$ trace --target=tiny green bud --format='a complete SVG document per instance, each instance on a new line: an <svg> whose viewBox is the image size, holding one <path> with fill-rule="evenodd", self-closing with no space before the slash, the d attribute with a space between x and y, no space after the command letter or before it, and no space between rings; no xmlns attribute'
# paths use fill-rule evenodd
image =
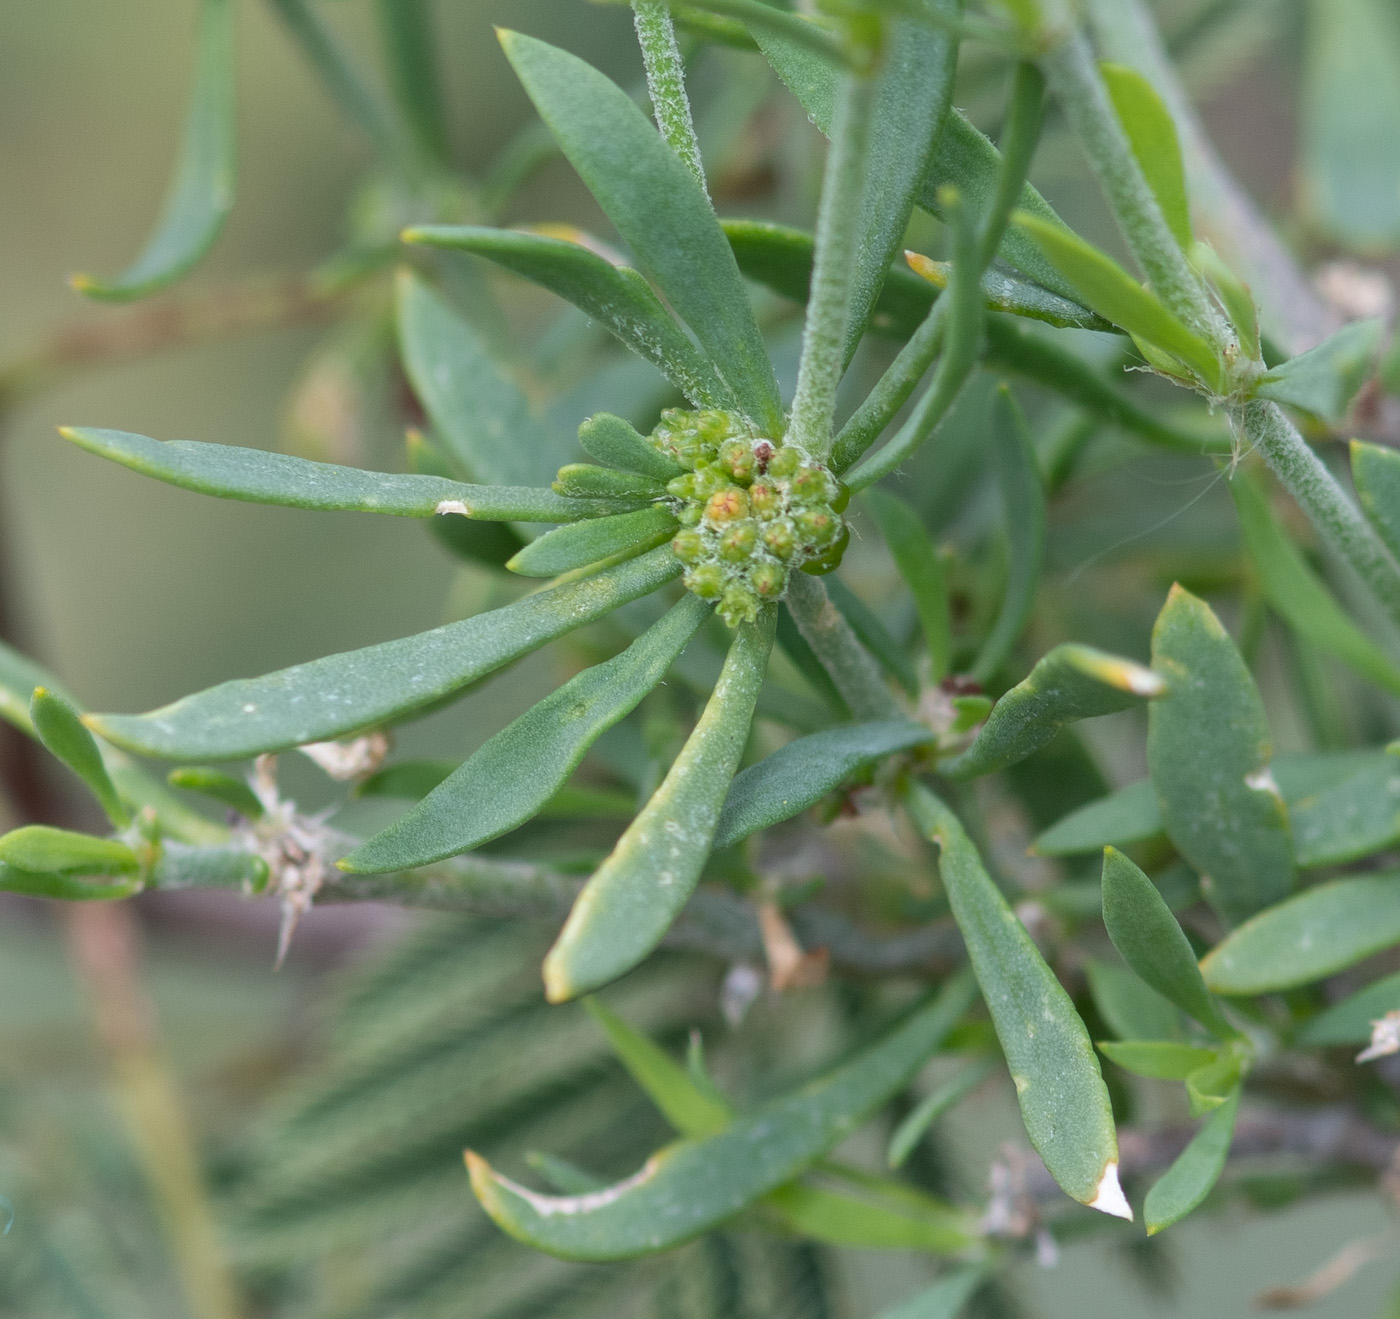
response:
<svg viewBox="0 0 1400 1319"><path fill-rule="evenodd" d="M764 545L773 555L782 560L789 560L796 552L799 546L798 536L790 520L782 519L770 523L764 527L762 538Z"/></svg>
<svg viewBox="0 0 1400 1319"><path fill-rule="evenodd" d="M802 565L802 571L812 575L825 575L835 570L840 564L850 539L850 529L843 524L839 534L829 548L819 556Z"/></svg>
<svg viewBox="0 0 1400 1319"><path fill-rule="evenodd" d="M802 465L802 452L794 446L783 446L778 448L768 463L768 474L773 477L784 478L793 476Z"/></svg>
<svg viewBox="0 0 1400 1319"><path fill-rule="evenodd" d="M694 472L688 472L683 475L674 478L667 483L666 492L677 499L688 500L696 498L696 478Z"/></svg>
<svg viewBox="0 0 1400 1319"><path fill-rule="evenodd" d="M685 502L676 515L681 525L688 528L698 526L703 517L703 510L697 503Z"/></svg>
<svg viewBox="0 0 1400 1319"><path fill-rule="evenodd" d="M694 564L705 552L706 546L704 538L697 530L682 530L673 539L671 543L673 552L680 561L687 564Z"/></svg>
<svg viewBox="0 0 1400 1319"><path fill-rule="evenodd" d="M835 480L835 494L830 500L830 505L834 512L843 513L849 505L851 497L851 490L843 481Z"/></svg>
<svg viewBox="0 0 1400 1319"><path fill-rule="evenodd" d="M728 486L714 493L706 504L705 515L710 521L720 523L734 521L745 518L749 510L747 494L742 488L735 486Z"/></svg>
<svg viewBox="0 0 1400 1319"><path fill-rule="evenodd" d="M804 544L823 549L833 541L838 531L839 521L836 515L821 507L798 510L792 517L799 536Z"/></svg>
<svg viewBox="0 0 1400 1319"><path fill-rule="evenodd" d="M783 593L787 583L787 570L780 564L770 560L756 564L750 574L750 586L763 599L775 599Z"/></svg>
<svg viewBox="0 0 1400 1319"><path fill-rule="evenodd" d="M756 618L760 602L758 597L749 587L737 582L725 589L718 610L721 617L728 626L735 627L744 622L752 622Z"/></svg>
<svg viewBox="0 0 1400 1319"><path fill-rule="evenodd" d="M761 518L768 518L780 512L783 504L781 492L773 485L765 481L754 482L748 491L751 513Z"/></svg>
<svg viewBox="0 0 1400 1319"><path fill-rule="evenodd" d="M717 599L724 590L725 574L723 568L715 563L709 562L700 564L691 569L684 577L684 583L688 590L705 599Z"/></svg>
<svg viewBox="0 0 1400 1319"><path fill-rule="evenodd" d="M829 502L834 492L831 488L832 482L824 469L816 466L801 466L791 479L789 487L790 496L804 503Z"/></svg>
<svg viewBox="0 0 1400 1319"><path fill-rule="evenodd" d="M740 562L748 558L758 543L758 527L752 520L744 519L729 525L720 538L719 547L720 556L727 561Z"/></svg>
<svg viewBox="0 0 1400 1319"><path fill-rule="evenodd" d="M725 442L721 447L718 454L718 464L733 480L746 485L752 481L758 466L752 445L741 440L732 439Z"/></svg>

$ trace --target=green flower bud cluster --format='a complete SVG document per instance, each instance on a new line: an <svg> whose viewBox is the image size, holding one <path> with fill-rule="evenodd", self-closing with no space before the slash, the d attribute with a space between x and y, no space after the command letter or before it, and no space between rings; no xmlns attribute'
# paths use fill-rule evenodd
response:
<svg viewBox="0 0 1400 1319"><path fill-rule="evenodd" d="M685 586L700 597L717 601L718 613L731 628L754 620L761 604L783 597L793 568L819 574L836 568L850 539L842 514L850 494L824 466L798 447L757 435L743 418L721 410L686 411L666 410L648 442L687 470L667 485L667 492L678 504L677 515L682 527L671 543L674 554L686 565Z"/></svg>

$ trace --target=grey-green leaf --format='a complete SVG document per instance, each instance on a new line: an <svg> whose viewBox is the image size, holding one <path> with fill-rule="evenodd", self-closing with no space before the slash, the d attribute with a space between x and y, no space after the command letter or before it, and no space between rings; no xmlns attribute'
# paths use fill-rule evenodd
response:
<svg viewBox="0 0 1400 1319"><path fill-rule="evenodd" d="M1149 708L1148 762L1168 835L1184 858L1202 875L1203 892L1222 917L1233 923L1284 897L1294 885L1294 861L1286 806L1270 771L1271 739L1259 694L1239 651L1207 604L1174 584L1153 629L1153 666L1168 683L1168 694Z"/></svg>
<svg viewBox="0 0 1400 1319"><path fill-rule="evenodd" d="M494 611L410 637L318 659L257 678L229 681L144 715L89 715L85 720L101 737L144 754L183 759L233 759L339 737L411 715L551 640L661 586L679 574L680 565L667 547L661 548L585 579L559 585Z"/></svg>
<svg viewBox="0 0 1400 1319"><path fill-rule="evenodd" d="M595 500L570 500L546 488L474 485L432 475L383 473L341 466L253 448L181 440L163 441L132 433L94 428L61 428L61 435L85 449L143 474L192 491L218 497L318 511L353 511L413 517L455 514L490 521L569 522L616 511L615 506Z"/></svg>
<svg viewBox="0 0 1400 1319"><path fill-rule="evenodd" d="M106 900L117 900L129 897L142 890L141 881L134 877L106 881L85 878L79 875L28 871L0 862L0 892L6 892L65 901Z"/></svg>
<svg viewBox="0 0 1400 1319"><path fill-rule="evenodd" d="M1160 808L1150 779L1143 779L1128 785L1106 797L1083 806L1065 816L1035 839L1031 850L1042 856L1067 856L1101 851L1106 846L1120 847L1151 839L1161 834L1163 828Z"/></svg>
<svg viewBox="0 0 1400 1319"><path fill-rule="evenodd" d="M533 577L552 577L626 554L639 554L670 539L678 525L670 507L657 505L645 509L577 522L551 530L517 552L505 566L515 573Z"/></svg>
<svg viewBox="0 0 1400 1319"><path fill-rule="evenodd" d="M679 1141L654 1155L639 1173L607 1189L572 1199L538 1195L504 1177L473 1151L467 1157L474 1192L497 1225L520 1241L563 1258L598 1260L625 1258L662 1250L696 1236L790 1180L844 1138L911 1079L969 1007L976 993L970 976L957 976L887 1033L817 1080L735 1119L726 1129L707 1139Z"/></svg>
<svg viewBox="0 0 1400 1319"><path fill-rule="evenodd" d="M619 656L581 672L489 740L400 819L359 846L339 864L349 872L374 873L411 868L463 852L520 825L537 813L567 780L597 736L627 715L656 684L710 612L710 605L690 594Z"/></svg>
<svg viewBox="0 0 1400 1319"><path fill-rule="evenodd" d="M72 770L93 793L115 827L124 828L130 821L130 815L105 767L100 749L89 731L83 724L77 710L61 696L41 686L35 688L30 703L30 716L35 732L48 750Z"/></svg>
<svg viewBox="0 0 1400 1319"><path fill-rule="evenodd" d="M1218 994L1249 995L1286 989L1320 980L1400 942L1400 873L1390 872L1321 884L1259 913L1231 933L1200 962L1206 986Z"/></svg>
<svg viewBox="0 0 1400 1319"><path fill-rule="evenodd" d="M178 767L170 772L166 779L171 786L203 795L250 820L260 819L264 813L264 806L245 781L204 766Z"/></svg>
<svg viewBox="0 0 1400 1319"><path fill-rule="evenodd" d="M1214 1050L1177 1041L1157 1040L1100 1041L1097 1047L1110 1061L1136 1075L1154 1079L1183 1081L1189 1075L1215 1060L1217 1054Z"/></svg>
<svg viewBox="0 0 1400 1319"><path fill-rule="evenodd" d="M597 413L579 426L579 442L584 451L599 463L666 481L682 474L685 470L671 458L653 445L623 418L607 413Z"/></svg>
<svg viewBox="0 0 1400 1319"><path fill-rule="evenodd" d="M213 245L233 204L235 180L234 0L202 0L195 82L176 170L156 228L141 254L123 273L109 280L87 275L73 276L73 286L90 297L113 301L137 299L169 285L194 266Z"/></svg>
<svg viewBox="0 0 1400 1319"><path fill-rule="evenodd" d="M545 990L551 1002L565 1001L609 982L632 968L655 948L694 889L710 851L723 803L748 738L751 720L774 637L776 609L765 606L757 622L742 625L735 633L722 673L698 722L662 783L579 895L564 927L544 963ZM669 548L652 552L670 555Z"/></svg>
<svg viewBox="0 0 1400 1319"><path fill-rule="evenodd" d="M1359 390L1369 377L1374 366L1383 324L1378 318L1346 324L1318 345L1270 370L1257 385L1258 396L1306 411L1333 423L1341 421Z"/></svg>
<svg viewBox="0 0 1400 1319"><path fill-rule="evenodd" d="M1184 252L1192 245L1192 234L1184 169L1180 144L1170 112L1150 82L1136 70L1121 64L1107 63L1100 66L1103 79L1133 152L1156 199L1171 232Z"/></svg>
<svg viewBox="0 0 1400 1319"><path fill-rule="evenodd" d="M79 876L127 876L139 873L140 863L132 849L118 841L40 825L29 825L12 831L0 838L0 862L20 870Z"/></svg>
<svg viewBox="0 0 1400 1319"><path fill-rule="evenodd" d="M1232 1143L1240 1091L1235 1090L1211 1115L1164 1175L1149 1190L1144 1206L1144 1219L1148 1235L1154 1235L1185 1217L1204 1200L1221 1175Z"/></svg>
<svg viewBox="0 0 1400 1319"><path fill-rule="evenodd" d="M1340 864L1378 853L1400 842L1400 760L1393 751L1375 753L1342 781L1303 796L1288 796L1290 825L1298 865L1304 869ZM1280 786L1287 792L1289 785L1279 773Z"/></svg>
<svg viewBox="0 0 1400 1319"><path fill-rule="evenodd" d="M946 575L933 543L914 509L903 500L878 488L871 488L861 497L873 516L901 575L913 598L929 656L932 681L941 681L949 671L952 629Z"/></svg>
<svg viewBox="0 0 1400 1319"><path fill-rule="evenodd" d="M997 1069L998 1063L992 1058L982 1058L963 1067L924 1098L900 1123L891 1136L887 1153L887 1165L892 1169L902 1166L927 1131Z"/></svg>
<svg viewBox="0 0 1400 1319"><path fill-rule="evenodd" d="M584 311L640 356L651 362L698 407L734 407L733 393L722 383L712 363L691 341L640 273L626 266L617 266L580 244L554 235L470 226L418 226L403 232L405 242L472 252L547 289Z"/></svg>
<svg viewBox="0 0 1400 1319"><path fill-rule="evenodd" d="M1085 973L1095 1008L1113 1033L1121 1040L1161 1039L1178 1037L1183 1034L1184 1020L1177 1008L1122 964L1091 959L1085 963Z"/></svg>
<svg viewBox="0 0 1400 1319"><path fill-rule="evenodd" d="M1373 1023L1391 1013L1400 1010L1400 972L1383 977L1308 1020L1296 1034L1295 1043L1305 1046L1327 1046L1366 1043L1371 1037Z"/></svg>
<svg viewBox="0 0 1400 1319"><path fill-rule="evenodd" d="M1105 849L1102 884L1103 918L1109 937L1126 962L1145 982L1220 1038L1231 1038L1235 1033L1207 992L1190 943L1159 892L1144 872L1122 853L1111 847Z"/></svg>
<svg viewBox="0 0 1400 1319"><path fill-rule="evenodd" d="M799 815L859 770L897 752L908 750L933 740L929 728L908 720L889 720L830 729L797 739L737 775L730 787L715 835L714 847L731 846L759 830Z"/></svg>
<svg viewBox="0 0 1400 1319"><path fill-rule="evenodd" d="M921 784L913 784L905 799L916 826L940 847L940 874L1014 1081L1027 1133L1055 1180L1073 1199L1128 1220L1133 1214L1122 1194L1117 1175L1118 1151L1110 1103L1092 1043L1071 999L1041 956L1029 934L988 875L977 852L953 812Z"/></svg>
<svg viewBox="0 0 1400 1319"><path fill-rule="evenodd" d="M1350 447L1351 468L1359 499L1364 512L1393 554L1400 556L1400 454L1390 448L1353 440Z"/></svg>
<svg viewBox="0 0 1400 1319"><path fill-rule="evenodd" d="M1054 648L1037 663L1026 679L1000 697L972 746L940 767L942 773L955 778L971 778L994 772L1027 757L1046 744L1068 723L1127 709L1140 700L1159 697L1167 686L1156 673L1131 661L1083 645L1067 644Z"/></svg>
<svg viewBox="0 0 1400 1319"><path fill-rule="evenodd" d="M781 435L784 419L776 379L734 258L703 189L627 94L603 74L575 56L520 33L503 31L499 38L519 78L565 154L637 258L639 265L691 328L745 412L771 436Z"/></svg>

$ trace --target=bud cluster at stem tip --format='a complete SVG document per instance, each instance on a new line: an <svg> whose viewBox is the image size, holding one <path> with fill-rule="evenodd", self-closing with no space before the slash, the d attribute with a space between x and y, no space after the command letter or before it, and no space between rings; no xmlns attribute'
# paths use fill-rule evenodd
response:
<svg viewBox="0 0 1400 1319"><path fill-rule="evenodd" d="M746 420L728 412L667 410L649 438L651 444L687 470L668 484L667 493L678 502L677 515L682 527L672 542L673 553L686 565L685 586L695 594L718 602L718 613L731 628L754 620L761 604L783 597L793 568L817 574L836 568L849 541L849 530L841 515L850 497L846 487L800 447L757 435Z"/></svg>

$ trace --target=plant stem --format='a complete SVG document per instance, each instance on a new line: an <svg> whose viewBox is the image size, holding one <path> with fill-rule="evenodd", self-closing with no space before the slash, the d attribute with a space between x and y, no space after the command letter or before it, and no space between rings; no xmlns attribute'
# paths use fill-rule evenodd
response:
<svg viewBox="0 0 1400 1319"><path fill-rule="evenodd" d="M684 72L671 15L667 0L632 0L636 33L643 56L650 96L657 125L667 142L689 169L703 190L707 187L703 164L695 131L684 79Z"/></svg>
<svg viewBox="0 0 1400 1319"><path fill-rule="evenodd" d="M1167 225L1157 201L1139 165L1100 76L1085 35L1075 28L1042 57L1047 78L1088 158L1129 247L1161 300L1184 322L1216 346L1225 343L1228 331Z"/></svg>
<svg viewBox="0 0 1400 1319"><path fill-rule="evenodd" d="M1292 354L1314 346L1338 327L1339 318L1318 298L1290 253L1225 166L1209 139L1167 56L1153 18L1143 0L1083 0L1099 48L1107 58L1134 68L1151 82L1170 112L1178 130L1190 189L1192 209L1200 226L1252 288L1270 332Z"/></svg>
<svg viewBox="0 0 1400 1319"><path fill-rule="evenodd" d="M830 455L837 390L844 367L845 334L854 280L862 191L875 81L869 73L851 73L844 75L833 124L830 152L824 177L815 239L813 267L801 355L788 437L822 461Z"/></svg>
<svg viewBox="0 0 1400 1319"><path fill-rule="evenodd" d="M1011 214L1020 199L1043 124L1045 78L1034 64L1022 60L1016 67L1000 148L1002 158L993 195L979 222L975 257L979 278L995 258Z"/></svg>
<svg viewBox="0 0 1400 1319"><path fill-rule="evenodd" d="M1263 458L1319 532L1360 576L1393 621L1400 626L1400 570L1359 510L1277 404L1256 399L1244 405L1238 418L1246 441L1261 452Z"/></svg>
<svg viewBox="0 0 1400 1319"><path fill-rule="evenodd" d="M876 662L860 643L844 617L831 601L823 584L815 577L797 571L792 575L786 597L788 608L802 635L831 677L839 693L857 720L875 720L899 717L901 711Z"/></svg>
<svg viewBox="0 0 1400 1319"><path fill-rule="evenodd" d="M446 120L434 52L436 44L428 0L375 0L389 83L403 120L423 156L440 165L446 165L448 157Z"/></svg>

